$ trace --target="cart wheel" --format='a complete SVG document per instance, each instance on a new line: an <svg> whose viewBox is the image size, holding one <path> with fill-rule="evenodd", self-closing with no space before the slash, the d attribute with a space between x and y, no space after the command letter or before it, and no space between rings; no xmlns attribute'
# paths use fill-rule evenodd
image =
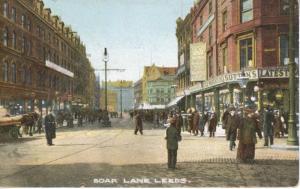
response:
<svg viewBox="0 0 300 189"><path fill-rule="evenodd" d="M14 139L17 139L18 137L18 127L14 126L10 128L8 134L10 135L8 136Z"/></svg>

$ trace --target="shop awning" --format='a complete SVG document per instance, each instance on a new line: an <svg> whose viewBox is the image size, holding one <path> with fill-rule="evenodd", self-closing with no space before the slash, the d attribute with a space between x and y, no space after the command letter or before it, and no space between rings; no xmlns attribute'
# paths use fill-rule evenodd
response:
<svg viewBox="0 0 300 189"><path fill-rule="evenodd" d="M167 107L171 107L177 105L177 103L185 96L179 96L175 98L167 105Z"/></svg>

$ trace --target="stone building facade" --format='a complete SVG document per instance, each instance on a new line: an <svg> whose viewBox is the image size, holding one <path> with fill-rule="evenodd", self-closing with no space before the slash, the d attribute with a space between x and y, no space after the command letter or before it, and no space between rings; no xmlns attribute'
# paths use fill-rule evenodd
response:
<svg viewBox="0 0 300 189"><path fill-rule="evenodd" d="M51 9L45 8L42 0L2 0L0 6L0 30L1 34L0 53L0 105L10 108L16 109L20 112L32 111L50 106L56 109L62 109L76 102L88 104L93 103L93 98L95 79L94 71L89 61L86 56L86 50L78 35L57 16L51 14Z"/></svg>

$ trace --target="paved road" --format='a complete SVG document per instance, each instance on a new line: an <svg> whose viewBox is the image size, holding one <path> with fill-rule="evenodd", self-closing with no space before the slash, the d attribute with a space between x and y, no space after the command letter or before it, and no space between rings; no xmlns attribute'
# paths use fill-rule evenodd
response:
<svg viewBox="0 0 300 189"><path fill-rule="evenodd" d="M162 129L153 129L151 124L146 124L143 136L133 134L133 121L127 117L121 120L113 119L113 128L101 128L96 124L88 127L71 129L63 128L58 130L57 137L54 142L55 146L47 147L44 135L36 135L32 137L26 137L16 142L0 143L0 186L18 187L23 186L37 187L41 186L48 187L68 186L73 187L85 186L104 187L108 186L149 187L211 186L225 186L229 187L250 186L295 186L298 182L298 151L274 149L263 147L262 139L257 143L256 162L252 164L240 164L235 161L236 151L228 151L228 144L222 134L214 138L193 136L188 133L183 133L183 140L180 144L178 154L178 169L171 171L166 168L166 153L164 136L166 132ZM274 140L278 144L285 144L287 138Z"/></svg>

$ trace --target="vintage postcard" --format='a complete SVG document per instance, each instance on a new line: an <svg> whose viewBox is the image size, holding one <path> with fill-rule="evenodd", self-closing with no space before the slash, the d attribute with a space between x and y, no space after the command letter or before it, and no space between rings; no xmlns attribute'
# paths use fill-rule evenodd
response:
<svg viewBox="0 0 300 189"><path fill-rule="evenodd" d="M298 187L299 177L299 5L297 0L0 0L0 188L47 187L123 187L127 188L228 187Z"/></svg>

